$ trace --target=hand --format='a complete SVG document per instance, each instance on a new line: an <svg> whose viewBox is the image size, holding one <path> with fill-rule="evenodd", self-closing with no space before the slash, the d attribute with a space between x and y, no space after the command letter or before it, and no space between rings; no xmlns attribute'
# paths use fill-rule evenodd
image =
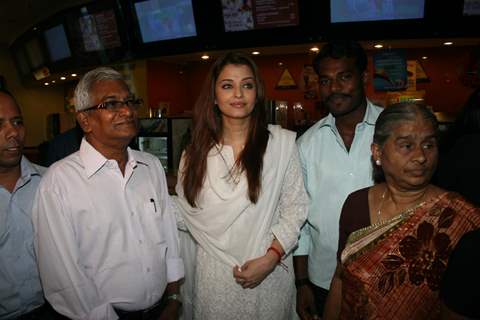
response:
<svg viewBox="0 0 480 320"><path fill-rule="evenodd" d="M237 283L241 285L244 288L254 288L260 284L275 268L278 262L278 258L273 254L267 252L267 254L261 257L248 261L240 267L236 266L233 269L233 275Z"/></svg>
<svg viewBox="0 0 480 320"><path fill-rule="evenodd" d="M178 301L173 300L169 300L166 305L165 308L160 315L161 316L157 319L160 320L177 320L179 317L179 312L181 305Z"/></svg>
<svg viewBox="0 0 480 320"><path fill-rule="evenodd" d="M322 318L318 314L315 304L314 294L312 288L308 285L303 285L297 288L297 307L296 305L297 313L301 320L319 320Z"/></svg>

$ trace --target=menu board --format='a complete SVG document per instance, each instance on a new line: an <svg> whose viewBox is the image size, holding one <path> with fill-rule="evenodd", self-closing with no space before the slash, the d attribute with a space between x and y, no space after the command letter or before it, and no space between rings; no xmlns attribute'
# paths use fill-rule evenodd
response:
<svg viewBox="0 0 480 320"><path fill-rule="evenodd" d="M222 0L222 9L225 32L255 30L253 29L273 28L291 26L297 26L299 22L298 4L297 0Z"/></svg>
<svg viewBox="0 0 480 320"><path fill-rule="evenodd" d="M111 9L92 14L85 14L78 19L78 22L83 42L83 49L87 52L98 51L108 49L113 49L121 46L121 42L118 30L114 11Z"/></svg>

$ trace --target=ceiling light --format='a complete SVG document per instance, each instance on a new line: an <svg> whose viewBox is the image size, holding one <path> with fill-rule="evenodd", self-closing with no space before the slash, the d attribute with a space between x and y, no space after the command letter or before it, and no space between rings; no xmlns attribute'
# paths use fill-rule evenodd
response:
<svg viewBox="0 0 480 320"><path fill-rule="evenodd" d="M428 59L428 57L426 56L422 56L423 61L424 60Z"/></svg>
<svg viewBox="0 0 480 320"><path fill-rule="evenodd" d="M450 41L446 41L448 42L444 42L443 45L448 46L452 45L454 43Z"/></svg>
<svg viewBox="0 0 480 320"><path fill-rule="evenodd" d="M258 55L261 53L258 51L254 51L253 50L252 55Z"/></svg>
<svg viewBox="0 0 480 320"><path fill-rule="evenodd" d="M55 83L57 81L53 80L52 79L51 83Z"/></svg>
<svg viewBox="0 0 480 320"><path fill-rule="evenodd" d="M76 77L78 75L76 73L72 73L71 75L72 77Z"/></svg>
<svg viewBox="0 0 480 320"><path fill-rule="evenodd" d="M279 62L276 64L280 67L284 65L283 62Z"/></svg>
<svg viewBox="0 0 480 320"><path fill-rule="evenodd" d="M66 80L66 77L62 76L61 78L60 76L60 80Z"/></svg>
<svg viewBox="0 0 480 320"><path fill-rule="evenodd" d="M44 85L47 86L49 85L49 82L45 82Z"/></svg>
<svg viewBox="0 0 480 320"><path fill-rule="evenodd" d="M314 46L309 49L309 50L313 52L318 52L319 50L320 49L316 46Z"/></svg>
<svg viewBox="0 0 480 320"><path fill-rule="evenodd" d="M383 44L378 44L374 45L374 48L380 49L383 48Z"/></svg>
<svg viewBox="0 0 480 320"><path fill-rule="evenodd" d="M205 54L201 56L201 59L206 60L210 59L210 56Z"/></svg>

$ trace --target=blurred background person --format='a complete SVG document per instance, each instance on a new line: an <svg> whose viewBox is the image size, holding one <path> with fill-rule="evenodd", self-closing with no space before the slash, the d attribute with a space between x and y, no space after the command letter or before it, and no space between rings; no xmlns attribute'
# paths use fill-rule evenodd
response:
<svg viewBox="0 0 480 320"><path fill-rule="evenodd" d="M480 319L480 309L479 305L480 299L480 275L479 271L480 261L480 229L466 233L461 239L455 248L450 257L447 268L444 274L441 285L440 294L442 301L442 320L457 320Z"/></svg>
<svg viewBox="0 0 480 320"><path fill-rule="evenodd" d="M338 254L338 264L331 286L323 319L435 319L439 317L440 307L439 291L441 279L446 268L451 250L465 233L480 227L480 211L457 194L449 192L432 185L430 181L437 163L438 149L437 145L438 125L435 116L425 107L409 103L404 103L388 107L382 112L377 120L372 148L372 159L374 163L374 178L377 183L372 187L359 190L349 195L342 209Z"/></svg>
<svg viewBox="0 0 480 320"><path fill-rule="evenodd" d="M438 170L436 174L437 184L442 187L449 190L458 192L477 206L480 206L480 188L478 184L480 180L480 89L476 89L469 97L463 109L455 122L451 132L447 133L446 140L444 144L444 151L441 153Z"/></svg>

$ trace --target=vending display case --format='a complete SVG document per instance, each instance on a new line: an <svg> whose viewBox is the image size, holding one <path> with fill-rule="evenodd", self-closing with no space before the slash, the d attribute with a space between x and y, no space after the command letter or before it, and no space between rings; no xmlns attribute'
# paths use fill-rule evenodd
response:
<svg viewBox="0 0 480 320"><path fill-rule="evenodd" d="M137 143L140 151L147 152L156 156L160 161L166 172L173 173L177 172L180 159L182 152L189 141L190 137L191 118L146 118L139 120L140 124L140 130L137 139Z"/></svg>

